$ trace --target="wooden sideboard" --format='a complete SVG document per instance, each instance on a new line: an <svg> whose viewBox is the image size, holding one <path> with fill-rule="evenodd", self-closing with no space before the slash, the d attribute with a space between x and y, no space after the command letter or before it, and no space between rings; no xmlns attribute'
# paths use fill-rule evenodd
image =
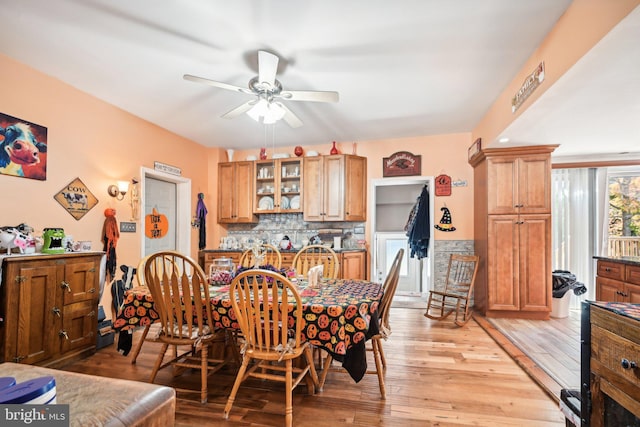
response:
<svg viewBox="0 0 640 427"><path fill-rule="evenodd" d="M2 259L2 283L0 287L0 361L56 367L95 353L97 334L97 315L100 292L100 274L101 252L90 252L55 255L11 255Z"/></svg>
<svg viewBox="0 0 640 427"><path fill-rule="evenodd" d="M597 261L596 296L597 301L640 303L640 257L624 257L620 258L596 257Z"/></svg>
<svg viewBox="0 0 640 427"><path fill-rule="evenodd" d="M337 252L340 268L339 278L367 280L367 252L364 250L344 250ZM225 257L230 258L236 266L239 261L243 251L225 250L208 250L206 249L199 252L198 261L203 270L208 274L209 268L214 259ZM282 268L287 268L291 266L294 257L296 253L295 251L281 251L282 261Z"/></svg>
<svg viewBox="0 0 640 427"><path fill-rule="evenodd" d="M590 329L590 355L589 360L590 368L590 402L582 402L588 404L587 408L583 408L583 412L590 420L590 426L595 427L606 426L639 425L640 417L640 315L634 305L623 303L594 303L589 305ZM587 409L590 408L590 417Z"/></svg>

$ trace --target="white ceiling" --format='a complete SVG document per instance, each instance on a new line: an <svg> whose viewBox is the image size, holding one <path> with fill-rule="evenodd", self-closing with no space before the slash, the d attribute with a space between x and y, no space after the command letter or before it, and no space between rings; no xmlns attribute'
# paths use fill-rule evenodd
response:
<svg viewBox="0 0 640 427"><path fill-rule="evenodd" d="M571 0L406 0L398 3L385 0L321 1L316 2L252 0L223 1L169 0L23 0L1 3L0 52L169 130L204 145L231 148L320 144L336 141L359 141L471 131L567 8ZM618 35L594 49L594 57L566 75L575 77L558 83L534 105L531 122L526 114L508 129L512 142L563 143L563 154L574 154L568 146L576 144L580 153L596 135L598 146L615 150L632 151L620 129L631 130L637 146L638 124L621 123L623 117L639 113L639 14L636 10L630 24L624 23ZM187 73L244 87L257 74L255 52L264 48L280 54L287 66L277 77L286 90L331 90L340 92L340 103L286 102L288 106L305 124L294 130L282 122L266 128L245 115L229 120L219 116L252 98L248 95L186 81L181 77ZM591 79L596 75L625 85L622 93L602 88ZM585 107L592 104L594 94L585 88L592 88L598 96L595 111L607 133L602 131Z"/></svg>

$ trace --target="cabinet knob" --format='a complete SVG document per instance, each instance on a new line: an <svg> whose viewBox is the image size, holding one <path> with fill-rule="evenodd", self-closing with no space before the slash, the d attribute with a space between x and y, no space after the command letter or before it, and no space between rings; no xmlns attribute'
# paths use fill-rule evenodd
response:
<svg viewBox="0 0 640 427"><path fill-rule="evenodd" d="M95 293L96 291L96 289L94 288L90 288L88 291L88 293Z"/></svg>
<svg viewBox="0 0 640 427"><path fill-rule="evenodd" d="M54 314L58 316L59 317L61 317L60 311L61 312L59 308L55 307L53 307L52 312Z"/></svg>
<svg viewBox="0 0 640 427"><path fill-rule="evenodd" d="M63 288L64 288L70 293L72 292L71 289L70 285L66 281L62 281L60 287Z"/></svg>
<svg viewBox="0 0 640 427"><path fill-rule="evenodd" d="M60 330L58 334L60 336L58 337L63 337L67 340L69 340L69 337L66 331L64 330Z"/></svg>
<svg viewBox="0 0 640 427"><path fill-rule="evenodd" d="M635 369L637 366L636 362L628 360L629 359L624 358L622 359L621 360L621 364L622 368L626 370L631 369Z"/></svg>

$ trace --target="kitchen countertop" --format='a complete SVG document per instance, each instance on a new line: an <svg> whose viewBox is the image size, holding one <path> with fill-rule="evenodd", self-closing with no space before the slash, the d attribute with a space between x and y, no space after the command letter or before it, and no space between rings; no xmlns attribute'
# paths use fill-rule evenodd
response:
<svg viewBox="0 0 640 427"><path fill-rule="evenodd" d="M595 256L592 258L600 260L615 262L629 265L640 266L640 257L636 256L621 256L617 257L599 256Z"/></svg>

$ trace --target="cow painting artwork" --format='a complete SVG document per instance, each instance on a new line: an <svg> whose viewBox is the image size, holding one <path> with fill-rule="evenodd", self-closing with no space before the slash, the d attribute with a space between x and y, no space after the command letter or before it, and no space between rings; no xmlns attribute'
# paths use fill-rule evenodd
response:
<svg viewBox="0 0 640 427"><path fill-rule="evenodd" d="M79 178L76 178L60 190L54 197L55 200L73 216L76 220L80 219L94 207L98 203L97 199Z"/></svg>
<svg viewBox="0 0 640 427"><path fill-rule="evenodd" d="M47 128L12 116L0 113L0 174L42 180L46 180L46 170L47 162L46 158L47 146Z"/></svg>

